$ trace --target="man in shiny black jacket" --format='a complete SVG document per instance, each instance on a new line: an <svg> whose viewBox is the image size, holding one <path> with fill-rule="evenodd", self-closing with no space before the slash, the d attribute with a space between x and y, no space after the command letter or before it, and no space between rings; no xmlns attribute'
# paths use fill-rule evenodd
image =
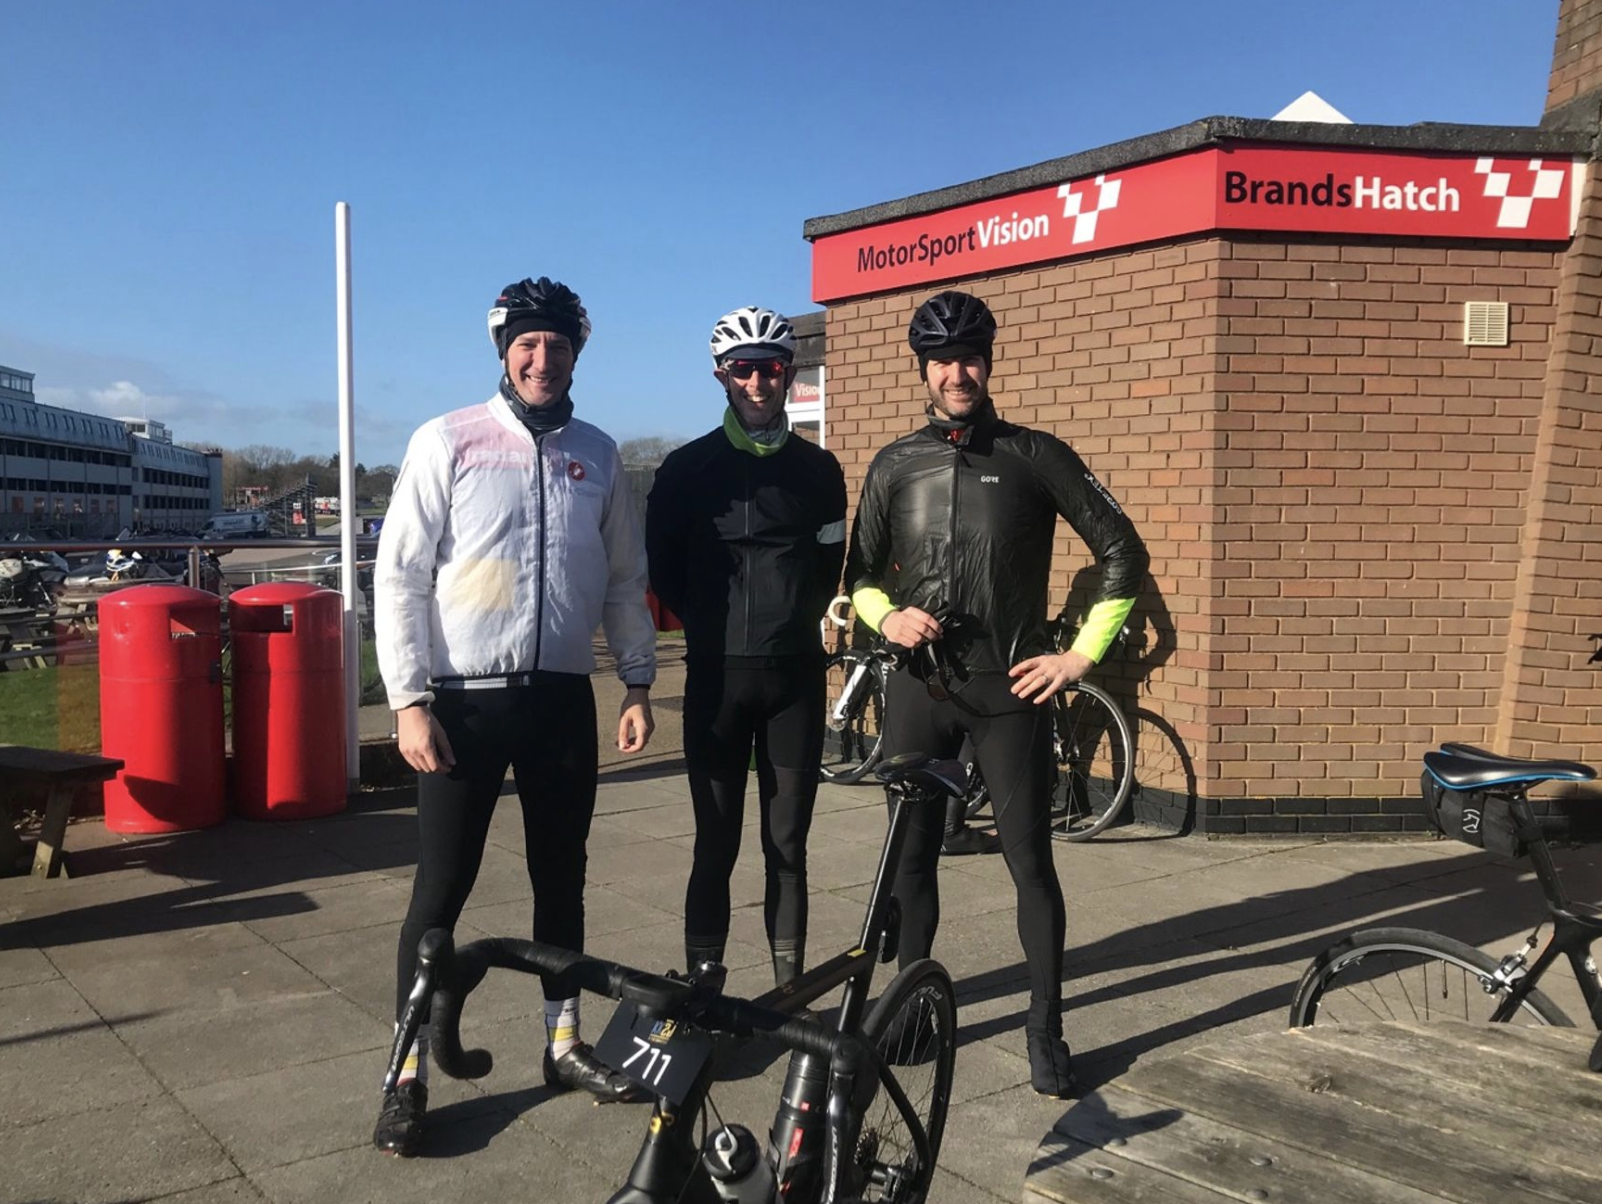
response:
<svg viewBox="0 0 1602 1204"><path fill-rule="evenodd" d="M1149 559L1132 523L1071 448L1050 434L1009 423L998 416L988 390L996 323L983 300L951 290L929 299L914 313L908 337L929 392L928 425L880 450L869 469L854 524L845 580L859 618L911 653L887 682L885 755L916 751L949 758L968 736L990 792L1002 848L1018 894L1018 928L1032 987L1025 1033L1034 1088L1047 1096L1066 1097L1075 1089L1070 1054L1061 1034L1061 986L1066 917L1049 836L1050 697L1079 678L1102 656L1132 608ZM930 954L939 918L937 881L942 825L938 817L915 815L898 869L895 891L904 912L899 953L902 965ZM1068 520L1102 568L1100 591L1071 650L1054 653L1047 629L1047 590L1057 517Z"/></svg>
<svg viewBox="0 0 1602 1204"><path fill-rule="evenodd" d="M729 401L721 427L673 452L659 469L648 500L646 541L652 588L685 627L687 661L684 710L684 749L696 821L694 862L685 900L686 963L722 962L730 921L729 879L739 853L745 790L754 747L766 875L764 916L777 985L788 981L804 969L807 909L806 844L817 788L825 721L824 656L818 625L836 592L843 563L846 501L843 474L833 455L790 432L784 409L793 375L794 334L788 320L770 310L747 306L720 318L710 340L715 373Z"/></svg>

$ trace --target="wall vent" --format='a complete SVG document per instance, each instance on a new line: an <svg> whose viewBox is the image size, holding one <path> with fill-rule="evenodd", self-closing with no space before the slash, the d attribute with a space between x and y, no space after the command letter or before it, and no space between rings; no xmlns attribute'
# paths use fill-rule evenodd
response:
<svg viewBox="0 0 1602 1204"><path fill-rule="evenodd" d="M1464 327L1463 342L1470 346L1507 346L1509 342L1509 306L1506 302L1483 301L1464 302Z"/></svg>

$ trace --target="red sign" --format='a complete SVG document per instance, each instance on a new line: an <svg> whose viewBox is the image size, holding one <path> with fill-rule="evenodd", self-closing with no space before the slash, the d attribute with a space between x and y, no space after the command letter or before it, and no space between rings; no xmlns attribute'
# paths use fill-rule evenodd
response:
<svg viewBox="0 0 1602 1204"><path fill-rule="evenodd" d="M813 248L813 296L819 303L1218 229L1266 230L1473 239L1568 240L1574 232L1574 178L1581 160L1429 155L1323 148L1242 146L1205 149L996 199L820 237Z"/></svg>

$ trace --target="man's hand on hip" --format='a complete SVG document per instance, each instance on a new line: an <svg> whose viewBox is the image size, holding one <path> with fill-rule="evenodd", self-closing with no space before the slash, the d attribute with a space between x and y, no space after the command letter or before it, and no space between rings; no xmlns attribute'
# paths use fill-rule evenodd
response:
<svg viewBox="0 0 1602 1204"><path fill-rule="evenodd" d="M396 730L399 751L408 765L420 772L436 772L452 768L456 761L443 728L426 705L405 708L396 713Z"/></svg>
<svg viewBox="0 0 1602 1204"><path fill-rule="evenodd" d="M1088 657L1070 650L1060 654L1031 657L1013 666L1008 675L1015 680L1010 690L1013 695L1041 705L1067 685L1081 680L1094 664Z"/></svg>
<svg viewBox="0 0 1602 1204"><path fill-rule="evenodd" d="M627 690L620 712L617 737L617 748L624 753L637 753L645 748L654 730L654 725L648 691L640 687L632 687Z"/></svg>
<svg viewBox="0 0 1602 1204"><path fill-rule="evenodd" d="M909 649L914 649L927 642L939 639L943 633L941 625L932 615L915 607L908 606L896 609L886 615L881 624L881 634L890 642Z"/></svg>

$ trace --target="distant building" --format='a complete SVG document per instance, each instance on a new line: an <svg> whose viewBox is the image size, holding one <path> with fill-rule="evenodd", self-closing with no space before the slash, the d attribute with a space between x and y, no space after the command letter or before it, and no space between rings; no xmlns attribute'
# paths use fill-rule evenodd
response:
<svg viewBox="0 0 1602 1204"><path fill-rule="evenodd" d="M174 446L164 424L150 420L111 418L38 403L34 394L34 374L0 365L0 535L38 533L92 538L113 535L124 528L197 531L221 504L221 453L204 453Z"/></svg>

